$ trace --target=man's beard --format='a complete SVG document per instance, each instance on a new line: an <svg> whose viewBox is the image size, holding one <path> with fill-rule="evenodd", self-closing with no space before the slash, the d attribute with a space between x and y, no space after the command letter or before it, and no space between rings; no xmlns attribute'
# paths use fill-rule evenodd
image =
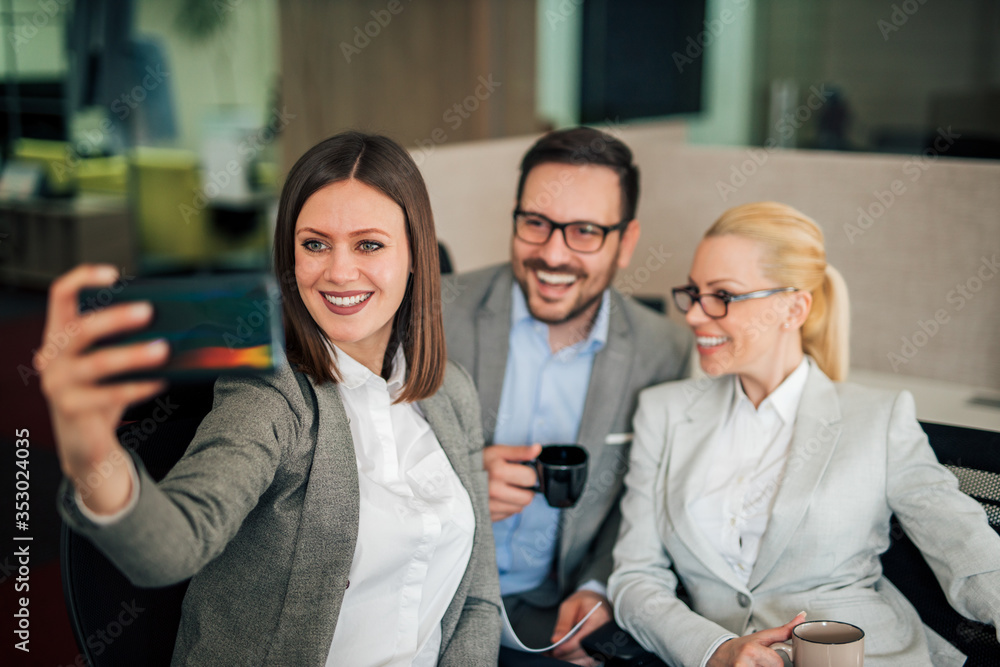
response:
<svg viewBox="0 0 1000 667"><path fill-rule="evenodd" d="M560 325L571 321L585 312L595 303L601 300L604 291L602 290L596 294L585 302L572 310L566 317L555 319L538 317L534 312L532 315L535 319L548 325ZM588 331L591 322L586 323ZM529 312L530 310L530 301L529 303Z"/></svg>
<svg viewBox="0 0 1000 667"><path fill-rule="evenodd" d="M605 284L592 296L588 298L582 303L575 306L566 316L559 318L549 318L541 316L532 309L526 279L517 279L525 297L529 311L533 318L548 325L560 325L571 321L583 314L602 298L604 292L611 284L616 272L616 265L612 264ZM537 259L528 259L521 263L527 273L537 269L554 273L569 273L577 276L579 281L586 280L588 275L573 267L567 266L551 267L541 260ZM588 330L591 322L586 323Z"/></svg>

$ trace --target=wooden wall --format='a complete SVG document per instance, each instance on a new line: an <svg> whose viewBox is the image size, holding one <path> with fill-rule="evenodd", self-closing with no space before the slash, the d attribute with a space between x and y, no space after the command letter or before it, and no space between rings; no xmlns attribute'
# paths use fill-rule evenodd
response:
<svg viewBox="0 0 1000 667"><path fill-rule="evenodd" d="M389 135L417 154L418 163L441 147L461 141L530 133L540 129L535 120L535 0L283 0L280 4L281 80L282 105L295 117L283 131L284 171L312 144L339 131L350 128Z"/></svg>

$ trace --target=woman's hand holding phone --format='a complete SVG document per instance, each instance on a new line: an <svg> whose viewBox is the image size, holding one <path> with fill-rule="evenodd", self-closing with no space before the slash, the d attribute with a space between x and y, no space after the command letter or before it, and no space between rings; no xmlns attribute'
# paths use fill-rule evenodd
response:
<svg viewBox="0 0 1000 667"><path fill-rule="evenodd" d="M40 374L42 391L49 404L58 453L63 472L79 490L88 508L98 514L112 514L125 507L132 491L128 458L114 433L127 406L153 397L165 387L163 380L148 380L104 385L102 380L122 373L161 366L168 358L168 345L163 341L86 351L97 341L110 335L138 329L148 324L152 316L152 307L147 303L132 303L113 306L97 312L79 313L78 296L81 289L89 287L110 287L118 280L118 272L114 267L105 265L81 265L57 279L51 287L43 339L33 363Z"/></svg>

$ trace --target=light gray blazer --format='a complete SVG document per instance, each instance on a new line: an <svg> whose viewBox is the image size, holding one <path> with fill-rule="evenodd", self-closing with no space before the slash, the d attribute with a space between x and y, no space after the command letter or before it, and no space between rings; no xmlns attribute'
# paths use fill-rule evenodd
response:
<svg viewBox="0 0 1000 667"><path fill-rule="evenodd" d="M618 529L618 504L631 441L624 438L607 439L609 435L631 435L631 421L639 390L654 384L683 377L687 369L691 349L690 334L661 315L612 289L610 300L611 312L607 344L595 356L577 441L588 450L590 463L585 492L574 508L563 511L557 550L557 590L538 591L541 597L533 602L543 606L554 606L583 583L592 579L605 583L612 567L611 552ZM469 370L479 392L485 440L492 445L508 356L513 278L509 263L470 273L445 277L443 292L445 328L450 359Z"/></svg>
<svg viewBox="0 0 1000 667"><path fill-rule="evenodd" d="M642 392L635 421L636 435L622 508L621 534L614 551L615 569L608 584L617 622L645 646L673 665L700 665L712 643L727 633L740 634L783 625L804 609L812 620L832 619L853 623L865 630L866 667L931 665L927 638L917 613L901 593L882 575L879 557L890 545L890 514L895 513L910 538L922 550L953 606L965 616L994 624L1000 619L1000 541L977 502L958 491L956 478L938 463L916 418L912 396L829 381L812 360L797 415L786 467L748 584L743 585L689 516L686 505L699 494L698 483L713 462L701 454L735 393L732 376L665 384ZM671 564L692 597L693 611L677 600ZM961 654L948 644L933 664L962 664Z"/></svg>
<svg viewBox="0 0 1000 667"><path fill-rule="evenodd" d="M157 486L139 462L140 490L138 505L117 524L97 528L84 518L71 498L72 487L64 480L60 508L69 525L89 538L138 586L164 586L193 577L185 597L173 665L325 665L356 546L359 516L359 494L357 464L349 423L337 388L332 382L319 386L286 365L271 377L220 379L216 385L214 405L181 460ZM471 499L476 521L473 549L464 577L442 620L441 665L461 667L495 665L500 641L499 590L487 501L487 482L481 459L482 442L478 404L472 382L462 370L449 363L442 389L419 405Z"/></svg>

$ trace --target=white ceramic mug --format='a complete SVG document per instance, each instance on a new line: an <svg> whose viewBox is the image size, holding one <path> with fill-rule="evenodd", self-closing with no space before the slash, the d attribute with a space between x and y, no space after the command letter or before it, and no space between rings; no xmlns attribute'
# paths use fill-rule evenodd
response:
<svg viewBox="0 0 1000 667"><path fill-rule="evenodd" d="M771 646L774 650L785 653L796 667L863 667L864 657L864 631L859 627L843 622L824 620L802 622L793 629L792 645L776 644Z"/></svg>

